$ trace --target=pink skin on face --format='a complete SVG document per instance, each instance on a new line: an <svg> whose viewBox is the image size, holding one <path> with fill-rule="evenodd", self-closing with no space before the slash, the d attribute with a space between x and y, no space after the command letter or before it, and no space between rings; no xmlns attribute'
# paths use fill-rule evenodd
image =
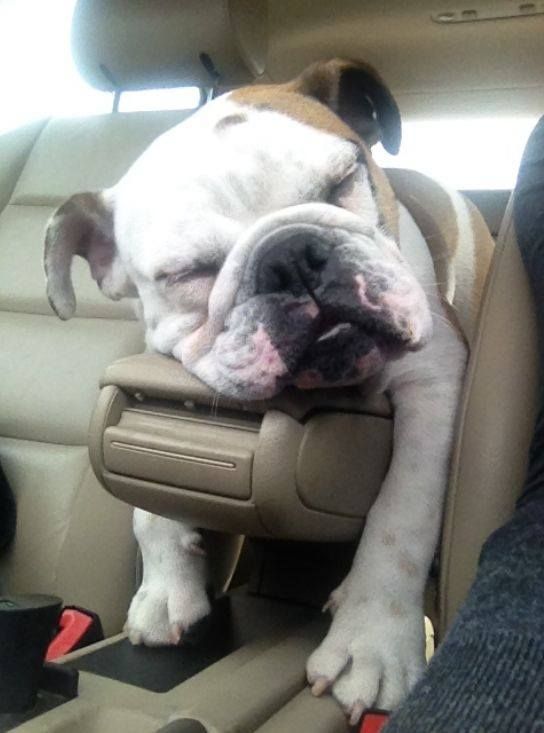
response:
<svg viewBox="0 0 544 733"><path fill-rule="evenodd" d="M356 366L362 376L371 376L375 374L383 368L386 360L379 350L375 348L368 354L359 358L356 362Z"/></svg>
<svg viewBox="0 0 544 733"><path fill-rule="evenodd" d="M304 304L301 308L302 312L306 315L313 319L314 319L319 315L320 311L317 305L314 300L310 300L310 301Z"/></svg>
<svg viewBox="0 0 544 733"><path fill-rule="evenodd" d="M382 311L382 305L373 303L369 300L366 294L367 285L364 277L361 273L355 276L355 280L358 286L357 293L359 297L360 302L364 309L375 311Z"/></svg>
<svg viewBox="0 0 544 733"><path fill-rule="evenodd" d="M393 317L400 331L405 331L406 335L414 344L419 342L425 329L427 306L423 292L408 279L401 281L402 287L397 289L387 290L381 293L377 304L370 302L366 293L366 282L363 274L359 274L355 277L358 287L358 294L362 307L371 311L380 311L384 309ZM403 320L407 322L404 326L400 325Z"/></svg>
<svg viewBox="0 0 544 733"><path fill-rule="evenodd" d="M275 378L285 375L287 372L287 368L280 356L277 350L272 343L262 324L260 324L256 332L252 337L252 341L255 347L255 354L252 363L248 365L249 371L255 369L259 372Z"/></svg>
<svg viewBox="0 0 544 733"><path fill-rule="evenodd" d="M264 395L271 395L276 391L277 379L287 374L287 367L276 349L262 324L258 325L257 331L249 337L248 349L242 350L240 354L234 353L225 354L228 358L228 370L237 383L250 385L252 391L257 388Z"/></svg>

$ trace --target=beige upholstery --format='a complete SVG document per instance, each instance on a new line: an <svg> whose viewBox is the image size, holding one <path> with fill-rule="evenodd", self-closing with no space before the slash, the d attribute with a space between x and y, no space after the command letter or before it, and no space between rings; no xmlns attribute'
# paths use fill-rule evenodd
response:
<svg viewBox="0 0 544 733"><path fill-rule="evenodd" d="M527 279L516 243L510 206L505 216L484 297L476 339L473 345L461 414L443 534L439 602L441 635L446 630L467 593L474 576L480 549L487 536L510 516L525 475L528 449L533 429L537 404L537 346L536 319Z"/></svg>
<svg viewBox="0 0 544 733"><path fill-rule="evenodd" d="M544 47L541 41L544 28L544 15L527 13L529 6L543 8L538 3L490 2L457 3L428 0L338 0L331 2L289 0L289 2L269 2L267 76L274 81L285 81L292 78L311 62L333 56L362 59L376 67L390 87L400 108L403 119L413 118L426 119L450 117L541 115L544 99L541 68L544 57ZM445 24L435 22L434 17L445 11L456 11L458 17L465 8L477 9L480 16L487 10L518 12L526 17Z"/></svg>
<svg viewBox="0 0 544 733"><path fill-rule="evenodd" d="M143 345L141 325L135 320L131 303L115 304L101 295L81 259L74 264L74 277L78 295L77 318L63 324L53 315L46 300L42 263L43 231L48 217L64 198L77 191L98 189L113 184L150 141L185 115L171 112L104 116L37 123L0 138L0 331L2 338L0 353L0 460L17 495L19 514L17 540L11 552L0 559L0 575L9 590L58 593L68 603L86 606L100 613L107 633L120 630L134 583L134 548L129 507L111 498L100 488L90 468L87 447L87 429L91 411L97 397L99 377L110 362L122 356L141 351Z"/></svg>
<svg viewBox="0 0 544 733"><path fill-rule="evenodd" d="M391 440L390 404L383 395L366 396L356 388L308 391L288 389L266 402L243 402L218 396L171 358L156 354L141 354L119 360L107 369L90 428L89 443L93 468L105 487L120 499L157 514L180 519L190 518L197 526L246 535L313 541L349 541L359 536L362 521L378 491L389 465Z"/></svg>
<svg viewBox="0 0 544 733"><path fill-rule="evenodd" d="M88 673L81 672L79 698L29 722L17 729L22 733L35 733L46 730L52 733L63 733L73 730L106 733L133 731L137 733L154 733L173 718L192 718L202 721L209 733L245 732L280 733L315 731L319 733L346 733L348 729L346 717L330 695L319 699L312 696L306 684L304 669L306 659L324 633L322 620L302 625L293 623L277 607L278 623L276 629L249 643L167 692L157 693ZM76 652L67 657L66 662L81 655Z"/></svg>

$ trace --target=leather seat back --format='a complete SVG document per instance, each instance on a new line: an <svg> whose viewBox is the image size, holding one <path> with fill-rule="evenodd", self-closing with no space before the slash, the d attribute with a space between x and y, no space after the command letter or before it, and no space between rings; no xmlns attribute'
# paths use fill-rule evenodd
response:
<svg viewBox="0 0 544 733"><path fill-rule="evenodd" d="M134 542L132 538L130 508L113 499L100 488L90 467L87 445L88 421L97 396L99 379L106 366L119 357L143 350L142 329L129 302L115 304L101 295L82 260L74 263L74 280L78 293L77 317L68 323L60 323L46 301L42 261L44 225L52 212L63 200L77 191L96 190L113 184L153 139L185 116L181 112L106 115L81 119L58 119L37 123L0 137L0 413L0 459L19 502L16 544L0 560L0 573L9 591L58 593L66 602L91 608L101 615L106 632L120 631L134 583Z"/></svg>
<svg viewBox="0 0 544 733"><path fill-rule="evenodd" d="M439 633L442 637L466 595L475 575L480 550L488 535L509 518L523 485L538 401L538 364L536 319L529 285L517 245L510 203L505 215L483 298L476 335L472 347L459 421L458 436L452 464L451 481L446 508L441 553L439 599Z"/></svg>

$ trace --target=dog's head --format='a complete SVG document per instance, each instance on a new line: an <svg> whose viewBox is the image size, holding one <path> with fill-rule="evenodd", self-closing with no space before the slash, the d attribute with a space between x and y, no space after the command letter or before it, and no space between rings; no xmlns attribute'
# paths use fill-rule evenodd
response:
<svg viewBox="0 0 544 733"><path fill-rule="evenodd" d="M289 84L251 87L223 95L156 140L115 187L98 194L77 194L62 205L51 218L46 232L45 265L50 303L61 318L70 318L76 307L70 274L71 260L77 254L87 259L92 275L105 295L113 299L138 295L142 303L149 348L174 356L211 387L226 395L249 399L268 398L290 383L303 388L359 382L379 372L387 361L419 347L430 337L431 319L424 293L400 253L397 241L396 203L384 175L371 158L369 147L380 139L388 151L397 153L401 135L399 111L389 91L373 70L359 63L337 60L315 64Z"/></svg>

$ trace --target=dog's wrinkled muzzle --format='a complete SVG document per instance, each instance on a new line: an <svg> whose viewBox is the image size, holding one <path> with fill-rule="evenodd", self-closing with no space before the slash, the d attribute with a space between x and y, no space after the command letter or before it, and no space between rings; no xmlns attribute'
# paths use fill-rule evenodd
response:
<svg viewBox="0 0 544 733"><path fill-rule="evenodd" d="M360 218L341 208L326 204L306 204L288 208L261 218L231 250L210 295L208 321L172 352L187 368L215 389L238 398L259 399L273 396L289 383L304 388L359 382L379 372L387 362L423 345L431 335L431 317L424 293L396 248L382 233L365 226Z"/></svg>

